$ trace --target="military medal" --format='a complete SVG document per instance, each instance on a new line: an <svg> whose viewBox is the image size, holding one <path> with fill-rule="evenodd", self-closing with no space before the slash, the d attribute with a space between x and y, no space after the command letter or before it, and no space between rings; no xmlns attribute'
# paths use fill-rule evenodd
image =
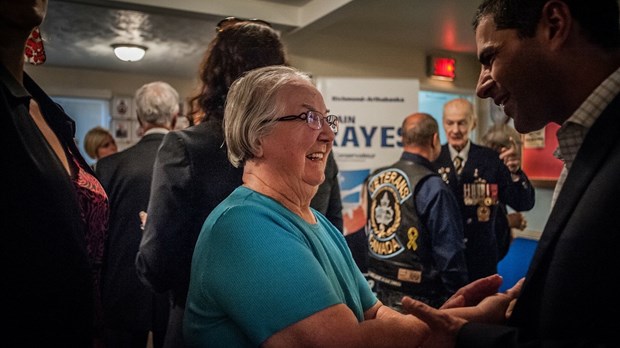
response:
<svg viewBox="0 0 620 348"><path fill-rule="evenodd" d="M483 201L483 204L486 206L491 206L493 203L493 199L490 197L485 197Z"/></svg>
<svg viewBox="0 0 620 348"><path fill-rule="evenodd" d="M489 221L490 217L490 209L489 207L484 205L480 205L477 209L477 218L479 222L485 222Z"/></svg>
<svg viewBox="0 0 620 348"><path fill-rule="evenodd" d="M476 178L473 183L465 184L463 186L463 194L464 204L467 206L477 206L477 220L480 222L487 222L490 220L491 206L497 204L498 200L498 184L490 184L485 180L478 177L478 170L476 167L474 177Z"/></svg>
<svg viewBox="0 0 620 348"><path fill-rule="evenodd" d="M438 169L438 173L439 173L443 181L447 184L449 184L449 180L448 176L450 172L450 167L442 167Z"/></svg>

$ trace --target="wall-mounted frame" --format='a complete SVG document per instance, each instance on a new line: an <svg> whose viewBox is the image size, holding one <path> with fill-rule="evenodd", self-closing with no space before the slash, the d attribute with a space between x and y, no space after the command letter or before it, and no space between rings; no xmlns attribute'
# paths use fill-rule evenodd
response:
<svg viewBox="0 0 620 348"><path fill-rule="evenodd" d="M133 118L134 113L133 98L127 97L118 96L112 98L111 105L111 115L113 119L129 119Z"/></svg>
<svg viewBox="0 0 620 348"><path fill-rule="evenodd" d="M111 127L110 129L114 137L117 142L132 142L131 136L132 132L132 120L125 120L113 119L111 123Z"/></svg>
<svg viewBox="0 0 620 348"><path fill-rule="evenodd" d="M560 126L552 123L548 125L540 131L531 133L524 136L524 142L522 156L522 166L523 170L528 176L534 187L549 188L554 188L563 166L562 161L552 156L558 145L556 134Z"/></svg>

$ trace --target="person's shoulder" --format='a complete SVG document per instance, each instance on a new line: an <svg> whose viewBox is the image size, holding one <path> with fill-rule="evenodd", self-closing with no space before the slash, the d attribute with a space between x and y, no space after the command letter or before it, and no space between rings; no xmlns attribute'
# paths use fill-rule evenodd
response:
<svg viewBox="0 0 620 348"><path fill-rule="evenodd" d="M222 146L224 140L222 131L220 126L212 122L206 122L183 129L171 131L167 134L164 140L165 143L176 142L180 141L184 143L185 146L189 148L218 149Z"/></svg>
<svg viewBox="0 0 620 348"><path fill-rule="evenodd" d="M99 171L117 166L120 161L125 154L124 155L125 150L124 150L109 155L104 157L97 160L96 165L97 170Z"/></svg>
<svg viewBox="0 0 620 348"><path fill-rule="evenodd" d="M424 175L420 180L418 186L421 188L425 188L429 189L434 192L437 191L447 191L452 192L449 186L445 184L441 177L436 173L432 172Z"/></svg>
<svg viewBox="0 0 620 348"><path fill-rule="evenodd" d="M265 196L243 186L239 186L228 195L220 204L226 211L227 215L248 214L253 214L262 211L271 211L271 206Z"/></svg>
<svg viewBox="0 0 620 348"><path fill-rule="evenodd" d="M391 168L393 167L391 166L385 166L374 169L370 172L369 177L372 177L378 174Z"/></svg>
<svg viewBox="0 0 620 348"><path fill-rule="evenodd" d="M493 154L497 156L498 156L498 153L494 150L488 147L481 145L476 144L472 142L471 141L471 145L470 152L473 152L482 153L486 155Z"/></svg>
<svg viewBox="0 0 620 348"><path fill-rule="evenodd" d="M499 163L502 161L499 158L499 153L491 148L471 143L470 151L468 155L468 159L481 159L485 161L489 161Z"/></svg>
<svg viewBox="0 0 620 348"><path fill-rule="evenodd" d="M447 143L441 146L441 150L439 155L437 159L436 160L432 162L433 167L437 167L448 162L451 162L449 149Z"/></svg>
<svg viewBox="0 0 620 348"><path fill-rule="evenodd" d="M237 234L244 234L249 230L254 230L259 226L263 228L270 222L277 213L274 206L269 204L263 197L253 191L243 187L238 187L213 210L208 216L204 227L208 230L226 230L228 235Z"/></svg>

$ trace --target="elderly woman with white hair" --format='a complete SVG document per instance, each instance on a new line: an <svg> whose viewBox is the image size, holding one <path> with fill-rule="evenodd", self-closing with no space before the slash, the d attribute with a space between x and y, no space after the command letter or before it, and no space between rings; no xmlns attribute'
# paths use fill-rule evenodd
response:
<svg viewBox="0 0 620 348"><path fill-rule="evenodd" d="M342 235L321 213L310 207L310 202L324 178L324 170L338 126L338 117L329 114L321 94L312 83L309 76L291 67L273 66L252 70L234 83L228 94L224 117L224 129L229 159L233 165L243 167L243 183L213 210L206 220L197 242L192 261L191 277L184 320L184 338L187 346L232 347L363 347L416 347L421 345L430 334L429 327L414 316L401 314L382 304L371 291L367 282L357 267ZM456 293L461 299L484 288L498 289L501 279L482 280ZM514 296L498 295L486 303L502 315ZM451 309L452 313L472 319L478 314L466 307Z"/></svg>

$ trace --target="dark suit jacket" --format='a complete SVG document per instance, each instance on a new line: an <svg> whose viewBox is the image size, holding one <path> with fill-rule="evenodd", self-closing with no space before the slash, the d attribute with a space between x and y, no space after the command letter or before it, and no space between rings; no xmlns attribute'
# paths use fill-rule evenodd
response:
<svg viewBox="0 0 620 348"><path fill-rule="evenodd" d="M467 264L470 281L497 273L497 264L500 258L500 251L498 247L498 234L503 234L506 230L505 217L503 211L496 205L491 206L489 221L479 221L477 214L478 205L468 206L464 203L463 184L473 183L477 178L481 178L492 184L497 184L499 201L510 206L518 211L526 211L531 209L535 202L535 192L524 172L519 171L520 178L519 182L513 182L510 173L505 165L499 158L499 154L492 149L471 143L468 157L459 179L456 174L447 144L443 145L440 157L433 163L439 171L449 168L447 182L456 196L461 208L466 241L466 252Z"/></svg>
<svg viewBox="0 0 620 348"><path fill-rule="evenodd" d="M208 214L241 183L242 168L234 168L228 160L220 122L212 119L182 130L169 132L164 138L154 164L153 177L148 207L148 218L135 262L140 280L157 292L171 291L174 304L166 337L166 342L175 342L175 347L182 344L181 318L188 290L192 255L197 238Z"/></svg>
<svg viewBox="0 0 620 348"><path fill-rule="evenodd" d="M620 292L620 286L616 278L620 272L620 258L617 251L620 241L620 230L618 226L620 186L620 95L613 100L589 131L575 160L554 207L551 212L526 276L526 280L508 326L494 326L478 324L466 324L459 334L459 347L508 347L520 345L555 347L565 346L584 347L618 346L618 330L620 326L620 302L617 297Z"/></svg>
<svg viewBox="0 0 620 348"><path fill-rule="evenodd" d="M92 344L93 304L93 285L85 241L85 226L80 218L81 214L75 188L68 174L30 116L28 109L30 97L36 99L47 122L59 139L88 172L89 167L80 154L74 140L74 122L24 73L25 90L0 64L0 127L3 132L0 143L4 151L4 175L2 192L0 196L2 215L0 226L1 235L0 248L2 284L2 293L0 305L4 319L2 340L4 346L63 346L82 347Z"/></svg>
<svg viewBox="0 0 620 348"><path fill-rule="evenodd" d="M148 218L136 260L136 267L141 280L158 292L172 290L174 303L184 306L188 289L191 260L195 243L202 226L209 213L241 183L242 168L234 168L228 160L221 130L221 123L215 120L210 120L198 125L178 131L172 131L165 136L155 161L152 185L148 208Z"/></svg>
<svg viewBox="0 0 620 348"><path fill-rule="evenodd" d="M138 212L147 210L154 162L164 134L153 133L145 136L135 145L125 150L103 158L97 162L96 173L109 197L111 210L109 224L109 231L103 273L103 288L102 297L106 326L110 328L141 331L147 331L152 329L153 310L167 310L168 302L162 302L163 308L154 308L153 302L155 294L138 279L135 266L135 258L142 236Z"/></svg>

